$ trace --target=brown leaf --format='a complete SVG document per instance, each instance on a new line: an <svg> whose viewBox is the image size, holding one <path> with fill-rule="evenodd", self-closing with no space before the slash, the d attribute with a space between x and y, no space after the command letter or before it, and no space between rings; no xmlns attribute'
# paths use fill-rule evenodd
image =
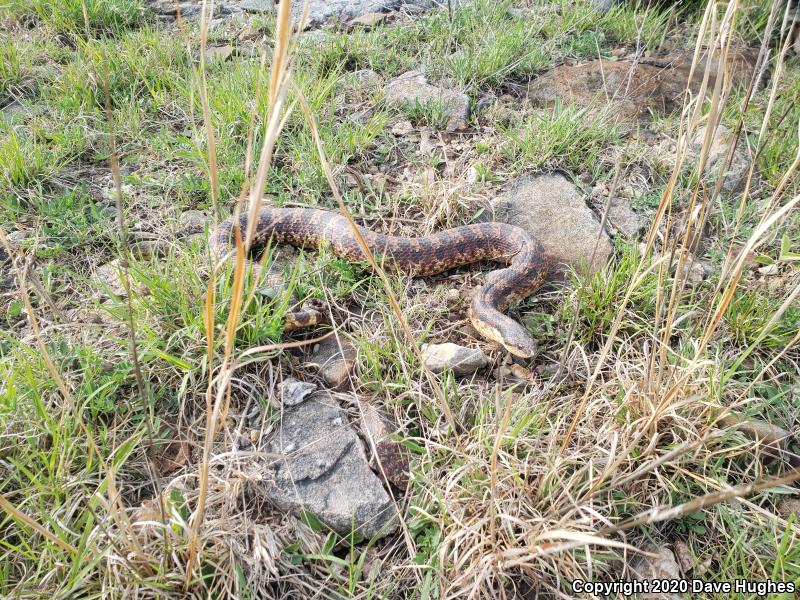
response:
<svg viewBox="0 0 800 600"><path fill-rule="evenodd" d="M191 448L188 441L173 441L166 446L157 458L157 462L159 470L163 475L169 474L191 463Z"/></svg>

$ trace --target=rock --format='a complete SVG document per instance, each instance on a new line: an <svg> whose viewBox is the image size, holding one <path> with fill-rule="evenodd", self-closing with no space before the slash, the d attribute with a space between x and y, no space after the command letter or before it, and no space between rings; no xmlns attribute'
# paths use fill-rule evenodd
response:
<svg viewBox="0 0 800 600"><path fill-rule="evenodd" d="M580 268L586 264L593 273L605 265L613 249L609 236L600 226L599 220L586 204L577 188L562 175L548 175L518 179L508 193L493 202L494 215L497 220L522 227L541 242L544 248L545 255L555 272L563 272L565 266Z"/></svg>
<svg viewBox="0 0 800 600"><path fill-rule="evenodd" d="M389 15L387 13L371 12L370 13L366 13L352 19L348 22L348 26L352 28L360 27L365 28L370 28L383 23L386 21Z"/></svg>
<svg viewBox="0 0 800 600"><path fill-rule="evenodd" d="M384 13L395 11L416 14L447 5L445 0L403 0L308 0L309 9L307 26L312 27L322 24L330 20L345 22L370 13ZM303 14L304 2L294 2L292 6L292 18L296 23ZM460 4L461 0L451 0L450 4L454 7Z"/></svg>
<svg viewBox="0 0 800 600"><path fill-rule="evenodd" d="M350 374L355 367L357 352L354 346L344 337L340 336L338 340L333 336L322 341L307 362L308 365L317 368L326 384L335 390L346 389L349 385Z"/></svg>
<svg viewBox="0 0 800 600"><path fill-rule="evenodd" d="M169 17L176 17L179 8L181 16L186 18L199 16L201 11L201 5L189 2L183 2L177 3L173 0L157 0L149 5L151 10L156 14Z"/></svg>
<svg viewBox="0 0 800 600"><path fill-rule="evenodd" d="M96 269L94 273L94 279L103 294L111 294L122 297L126 297L127 293L121 279L122 275L121 265L119 259L116 259L111 262L103 265Z"/></svg>
<svg viewBox="0 0 800 600"><path fill-rule="evenodd" d="M761 442L763 444L776 448L784 446L792 434L780 427L767 422L755 419L748 419L734 415L730 415L720 419L720 426L727 428L736 428L752 440Z"/></svg>
<svg viewBox="0 0 800 600"><path fill-rule="evenodd" d="M592 3L593 8L599 12L606 12L614 5L614 0L591 0L591 5Z"/></svg>
<svg viewBox="0 0 800 600"><path fill-rule="evenodd" d="M787 519L793 514L795 514L797 518L800 518L800 498L784 498L778 502L776 509L778 514L785 519Z"/></svg>
<svg viewBox="0 0 800 600"><path fill-rule="evenodd" d="M208 223L208 217L202 211L196 210L189 210L182 213L179 218L179 226L182 233L189 234L201 233L205 231L206 224Z"/></svg>
<svg viewBox="0 0 800 600"><path fill-rule="evenodd" d="M680 579L681 573L679 566L672 551L667 548L658 548L653 546L645 550L653 556L643 555L637 556L630 568L632 574L629 579L644 580L667 579ZM639 595L640 600L682 600L683 596L679 594L649 592Z"/></svg>
<svg viewBox="0 0 800 600"><path fill-rule="evenodd" d="M225 45L217 46L211 46L206 49L206 55L207 61L211 63L216 62L224 62L234 54L234 47L229 44Z"/></svg>
<svg viewBox="0 0 800 600"><path fill-rule="evenodd" d="M732 196L744 190L751 163L750 156L742 140L737 144L733 132L721 123L714 132L709 148L705 170L710 181L715 181L718 177L727 160L728 155L734 145L733 155L730 166L726 169L726 177L721 189L723 195ZM707 132L707 127L703 126L696 131L693 137L689 148L691 153L689 159L694 162L698 162Z"/></svg>
<svg viewBox="0 0 800 600"><path fill-rule="evenodd" d="M299 381L293 378L288 378L278 385L278 389L281 395L282 402L284 406L294 406L302 402L317 389L316 385L312 383Z"/></svg>
<svg viewBox="0 0 800 600"><path fill-rule="evenodd" d="M617 61L597 60L578 65L561 65L544 74L529 85L527 96L536 104L553 105L558 102L565 103L571 102L581 106L592 106L596 109L608 107L610 116L626 119L647 118L652 110L663 112L671 112L682 107L684 91L691 71L692 58L690 54L664 56L656 59L624 60ZM734 52L727 70L735 85L749 81L756 59L756 54L744 52ZM706 59L701 59L695 70L689 87L696 95L702 82ZM716 60L712 58L710 67L712 71L707 90L712 90L715 82Z"/></svg>
<svg viewBox="0 0 800 600"><path fill-rule="evenodd" d="M455 374L461 376L470 375L489 364L489 359L481 350L463 347L453 343L446 343L442 344L427 344L423 346L422 355L425 366L435 373L439 373L448 368Z"/></svg>
<svg viewBox="0 0 800 600"><path fill-rule="evenodd" d="M434 102L440 102L441 106L447 117L446 130L451 131L466 128L469 112L469 100L466 94L449 88L439 87L428 84L424 75L415 71L404 74L389 82L385 87L385 98L388 104L399 108L409 102L429 103Z"/></svg>
<svg viewBox="0 0 800 600"><path fill-rule="evenodd" d="M153 239L139 242L131 246L131 250L134 256L142 260L151 260L162 257L167 256L172 245L167 240L161 239Z"/></svg>
<svg viewBox="0 0 800 600"><path fill-rule="evenodd" d="M368 90L372 90L377 88L382 83L383 79L379 74L372 70L368 69L361 69L351 73L350 77L356 81L361 89Z"/></svg>
<svg viewBox="0 0 800 600"><path fill-rule="evenodd" d="M387 480L401 489L406 489L409 479L409 467L411 456L409 451L400 443L390 438L398 428L389 416L382 413L371 404L363 403L360 424L360 429L370 448L370 467L380 476L385 475Z"/></svg>
<svg viewBox="0 0 800 600"><path fill-rule="evenodd" d="M29 232L21 230L16 230L5 234L6 241L11 250L15 252L18 252L24 249L27 240L31 239L31 236ZM4 246L0 245L0 256L6 256L6 250Z"/></svg>
<svg viewBox="0 0 800 600"><path fill-rule="evenodd" d="M269 13L274 11L276 9L274 0L242 0L239 4L239 8L247 12L256 13Z"/></svg>
<svg viewBox="0 0 800 600"><path fill-rule="evenodd" d="M397 511L380 480L369 468L362 445L343 412L329 398L325 402L315 399L311 399L285 410L278 430L269 445L269 451L284 456L269 468L270 476L260 485L264 495L281 509L298 514L309 510L322 522L341 535L347 535L354 529L367 538L383 537L397 528Z"/></svg>
<svg viewBox="0 0 800 600"><path fill-rule="evenodd" d="M608 222L618 235L628 238L636 238L642 231L644 224L643 218L631 208L627 200L620 198L612 200L608 213Z"/></svg>

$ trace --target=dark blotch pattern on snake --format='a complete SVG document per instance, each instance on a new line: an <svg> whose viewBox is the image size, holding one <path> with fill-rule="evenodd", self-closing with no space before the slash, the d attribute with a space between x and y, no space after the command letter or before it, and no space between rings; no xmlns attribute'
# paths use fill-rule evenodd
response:
<svg viewBox="0 0 800 600"><path fill-rule="evenodd" d="M384 235L359 227L373 255L414 276L427 276L481 261L504 262L508 267L489 273L484 284L475 291L470 304L469 317L476 330L487 339L500 343L513 354L522 357L531 357L535 351L535 344L527 329L502 313L512 302L528 297L541 283L546 270L542 246L523 229L508 224L493 222L458 227L421 237L411 238ZM303 248L316 248L327 242L338 257L355 262L366 260L347 219L338 213L317 209L285 208L263 208L260 213L252 248L263 246L269 239ZM233 233L238 220L232 216L212 232L210 243L213 253L220 258L234 251ZM242 239L246 235L248 218L245 213L238 218Z"/></svg>

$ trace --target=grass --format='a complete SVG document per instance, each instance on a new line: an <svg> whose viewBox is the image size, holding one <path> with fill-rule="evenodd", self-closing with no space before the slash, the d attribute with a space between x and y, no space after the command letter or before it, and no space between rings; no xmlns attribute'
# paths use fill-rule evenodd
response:
<svg viewBox="0 0 800 600"><path fill-rule="evenodd" d="M138 3L118 0L5 2L0 23L0 349L0 591L8 597L309 597L514 597L538 592L569 594L569 582L578 577L614 580L647 543L688 553L692 576L713 582L740 578L800 582L797 517L780 512L797 488L771 481L792 471L741 428L721 424L728 414L797 430L800 237L796 157L800 61L772 64L772 81L745 104L742 89L652 120L653 136L674 144L668 161L643 132L621 127L604 107L561 104L533 111L524 100L525 83L557 64L667 47L691 51L697 38L713 48L723 29L738 41L780 43L766 29L769 3L746 1L733 23L720 5L715 20L702 21L702 5L682 13L625 2L600 15L586 3L474 2L369 29L326 28L321 35L287 43L285 13L248 18L253 32L247 40L225 27L209 34L239 51L199 72L200 23L186 20L185 38ZM179 215L189 208L224 218L244 196L254 211L261 202L345 209L376 230L410 236L474 221L515 177L560 171L585 191L617 182L652 228L640 239L616 245L612 260L595 274L570 274L511 310L540 343L540 355L519 366L469 331L463 294L483 277L476 268L420 281L389 271L377 277L334 256L328 248L285 256L285 248L267 248L263 271L282 274L285 285L277 288L241 263L213 269L203 233L186 232ZM397 437L412 455L409 489L394 490L403 519L400 532L380 541L332 534L312 515L288 515L258 502L253 486L265 467L266 442L282 417L276 385L288 376L317 381L307 364L317 332L283 332L286 311L316 301L358 351L350 391L334 393L354 423L366 401L404 425ZM714 173L699 173L697 156L675 166L681 130L698 127L700 119L738 126L757 159L748 194L714 195ZM381 83L409 70L421 70L431 83L467 93L475 110L465 133L446 133L444 108L434 102L386 108ZM417 344L449 341L482 348L493 363L473 377L431 376L420 360ZM688 256L676 220L706 230L703 243L691 248L710 274L702 281L682 277ZM153 258L134 254L131 249L155 240L162 252ZM688 218L704 199L705 223ZM412 122L411 133L392 133L401 119ZM102 274L113 260L123 278ZM269 38L262 68L260 36ZM184 440L190 456L174 452Z"/></svg>

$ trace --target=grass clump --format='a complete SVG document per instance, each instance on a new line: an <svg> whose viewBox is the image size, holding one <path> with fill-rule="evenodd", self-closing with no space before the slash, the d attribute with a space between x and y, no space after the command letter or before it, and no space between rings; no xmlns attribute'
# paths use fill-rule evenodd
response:
<svg viewBox="0 0 800 600"><path fill-rule="evenodd" d="M87 26L93 34L109 33L118 34L128 29L143 24L146 20L147 14L142 0L62 0L55 2L48 0L9 0L11 4L5 8L11 15L19 19L26 17L36 17L46 26L61 34L81 34L86 31Z"/></svg>
<svg viewBox="0 0 800 600"><path fill-rule="evenodd" d="M551 111L545 111L517 118L500 126L504 142L503 153L517 167L524 164L526 168L556 167L560 165L577 172L587 169L596 177L602 167L600 159L606 148L620 140L620 131L605 112L571 106L562 106L558 104Z"/></svg>

